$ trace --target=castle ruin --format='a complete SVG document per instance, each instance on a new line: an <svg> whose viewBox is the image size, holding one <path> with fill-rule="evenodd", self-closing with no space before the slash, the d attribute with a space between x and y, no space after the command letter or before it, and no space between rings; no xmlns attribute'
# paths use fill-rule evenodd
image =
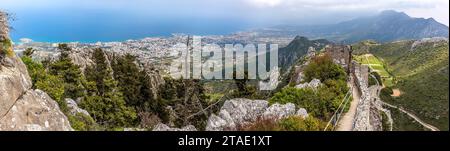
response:
<svg viewBox="0 0 450 151"><path fill-rule="evenodd" d="M351 71L352 54L352 50L351 46L347 45L333 45L325 47L325 53L332 57L333 61L337 64L341 65L345 69L347 74L349 74Z"/></svg>

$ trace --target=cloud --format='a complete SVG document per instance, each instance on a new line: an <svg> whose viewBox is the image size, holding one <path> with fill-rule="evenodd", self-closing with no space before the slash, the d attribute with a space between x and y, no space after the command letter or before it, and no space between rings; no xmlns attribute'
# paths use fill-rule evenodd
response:
<svg viewBox="0 0 450 151"><path fill-rule="evenodd" d="M260 11L254 14L273 16L276 18L295 18L304 18L310 16L319 16L327 14L329 15L330 20L334 20L332 15L338 15L335 17L351 16L355 17L374 14L384 10L392 10L403 11L414 17L434 18L438 21L447 25L449 24L449 13L448 15L449 7L449 0L245 0L247 3L250 10ZM340 13L343 16L339 16ZM343 15L348 14L350 15Z"/></svg>
<svg viewBox="0 0 450 151"><path fill-rule="evenodd" d="M247 0L247 2L251 5L253 5L257 7L273 7L281 4L283 0Z"/></svg>
<svg viewBox="0 0 450 151"><path fill-rule="evenodd" d="M0 9L6 9L12 11L17 9L24 10L50 10L59 9L63 10L76 9L82 9L106 11L121 11L128 13L142 14L152 17L187 17L197 16L213 18L236 17L264 20L280 21L283 20L296 20L301 21L305 18L312 18L307 22L311 22L315 18L319 20L327 20L331 22L340 20L344 20L362 16L372 15L383 10L387 10L391 9L404 12L415 17L434 18L440 22L448 25L449 12L449 0L188 0L190 1L182 0L114 0L46 0L2 0L2 5Z"/></svg>
<svg viewBox="0 0 450 151"><path fill-rule="evenodd" d="M22 38L18 40L20 41L20 43L24 44L25 43L29 43L33 42L33 40L29 38Z"/></svg>

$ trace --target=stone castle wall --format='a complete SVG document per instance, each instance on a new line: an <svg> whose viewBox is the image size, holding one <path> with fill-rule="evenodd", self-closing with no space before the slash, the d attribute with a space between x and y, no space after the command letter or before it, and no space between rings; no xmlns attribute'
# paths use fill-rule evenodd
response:
<svg viewBox="0 0 450 151"><path fill-rule="evenodd" d="M390 113L387 113L387 110L383 109L379 104L379 99L378 95L380 86L375 85L369 87L368 80L370 71L368 65L362 65L353 60L352 65L352 73L351 73L355 80L355 82L359 91L360 96L354 121L353 130L356 131L382 131L382 118L380 112L384 112L388 114L389 118L388 120L392 121L390 118Z"/></svg>
<svg viewBox="0 0 450 151"><path fill-rule="evenodd" d="M370 122L371 93L368 87L368 70L369 72L368 66L364 65L362 65L356 62L352 62L353 66L353 70L354 69L352 73L354 77L355 81L353 82L355 82L360 93L360 99L358 103L357 110L355 117L353 128L354 131L371 131L372 129Z"/></svg>
<svg viewBox="0 0 450 151"><path fill-rule="evenodd" d="M344 67L344 68L348 74L351 72L352 66L351 68L352 62L352 50L351 46L347 45L331 45L333 46L328 46L325 48L325 52L332 57L333 61L338 64Z"/></svg>

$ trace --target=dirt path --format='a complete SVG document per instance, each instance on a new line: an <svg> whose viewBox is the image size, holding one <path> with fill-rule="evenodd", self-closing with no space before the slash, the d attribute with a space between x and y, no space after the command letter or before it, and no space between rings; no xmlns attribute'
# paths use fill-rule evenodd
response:
<svg viewBox="0 0 450 151"><path fill-rule="evenodd" d="M396 97L402 96L401 95L401 91L398 89L392 89L393 93L391 96Z"/></svg>
<svg viewBox="0 0 450 151"><path fill-rule="evenodd" d="M356 111L360 97L357 89L353 82L353 80L350 81L352 81L351 84L354 89L353 88L352 95L352 101L350 104L350 106L349 111L342 116L337 126L336 131L351 131L353 128L353 123L356 112Z"/></svg>

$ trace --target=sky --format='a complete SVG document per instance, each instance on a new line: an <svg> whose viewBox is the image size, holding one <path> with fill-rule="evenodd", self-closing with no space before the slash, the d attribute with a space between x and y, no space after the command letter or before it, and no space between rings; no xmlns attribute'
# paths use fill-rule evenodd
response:
<svg viewBox="0 0 450 151"><path fill-rule="evenodd" d="M125 38L140 38L145 34L150 36L155 35L165 35L169 33L184 32L198 34L223 34L251 28L258 28L289 24L304 25L329 24L364 16L374 15L384 10L391 10L402 11L413 17L433 18L442 24L449 25L449 0L443 0L0 0L0 9L10 12L15 14L16 20L12 24L15 29L12 34L14 38L27 38L46 37L39 39L45 41L53 41L62 37L72 37L61 40L68 41L92 38L94 40L100 37L108 37L112 39L100 39L101 41L118 40ZM87 37L86 33L95 33Z"/></svg>

